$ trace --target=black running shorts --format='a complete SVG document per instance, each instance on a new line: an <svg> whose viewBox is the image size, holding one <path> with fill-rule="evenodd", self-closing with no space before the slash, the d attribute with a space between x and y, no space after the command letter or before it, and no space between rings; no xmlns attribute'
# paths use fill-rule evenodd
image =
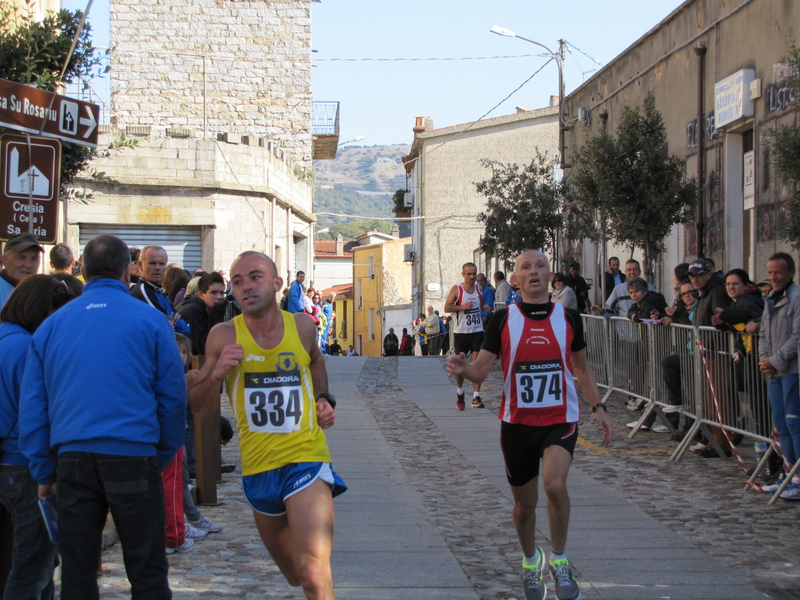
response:
<svg viewBox="0 0 800 600"><path fill-rule="evenodd" d="M476 356L480 350L484 336L484 332L480 331L480 332L462 334L456 333L454 335L454 350L455 354L464 353L468 355L472 353Z"/></svg>
<svg viewBox="0 0 800 600"><path fill-rule="evenodd" d="M538 427L521 424L514 424L503 421L501 425L501 446L504 457L508 482L512 486L522 486L538 476L540 462L543 456L545 449L551 446L561 446L573 455L578 433L577 423L569 423Z"/></svg>

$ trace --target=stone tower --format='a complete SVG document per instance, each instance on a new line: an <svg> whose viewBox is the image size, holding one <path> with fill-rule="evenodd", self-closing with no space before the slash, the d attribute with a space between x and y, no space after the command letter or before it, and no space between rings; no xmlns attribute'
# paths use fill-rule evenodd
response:
<svg viewBox="0 0 800 600"><path fill-rule="evenodd" d="M311 115L311 0L110 0L111 54L112 124L122 131L129 127L150 127L154 135L170 129L189 129L193 137L217 137L218 133L240 134L274 140L298 163L310 165L312 153Z"/></svg>

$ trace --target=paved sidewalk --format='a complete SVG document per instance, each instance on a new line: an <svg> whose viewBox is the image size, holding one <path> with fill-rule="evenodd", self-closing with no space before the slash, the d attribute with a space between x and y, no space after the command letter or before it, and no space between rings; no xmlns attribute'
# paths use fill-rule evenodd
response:
<svg viewBox="0 0 800 600"><path fill-rule="evenodd" d="M336 426L327 432L335 467L349 485L349 491L335 500L336 514L333 565L337 599L523 600L519 565L521 557L510 517L511 503L499 447L499 422L495 414L498 392L496 372L483 395L489 409L456 411L453 387L437 358L374 359L343 357L327 360L331 388L339 400ZM727 569L694 542L643 511L622 495L602 463L603 456L588 444L578 449L569 482L573 506L568 552L576 569L584 599L662 598L757 599L767 598L737 573ZM170 556L170 579L175 598L304 598L301 591L287 586L257 537L250 512L242 498L238 473L224 475L219 490L220 506L203 508L205 515L226 528L197 543L192 553ZM100 580L102 598L123 598L129 595L119 544L103 554L105 574ZM223 451L225 462L239 462L236 438ZM548 547L544 509L537 516L543 546ZM581 435L591 438L591 425L585 425ZM548 575L548 598L555 598ZM726 535L724 522L718 535ZM617 430L617 441L626 433Z"/></svg>

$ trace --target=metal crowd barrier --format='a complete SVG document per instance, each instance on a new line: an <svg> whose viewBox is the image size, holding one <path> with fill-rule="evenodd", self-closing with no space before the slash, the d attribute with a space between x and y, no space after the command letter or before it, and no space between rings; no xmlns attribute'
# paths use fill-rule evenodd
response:
<svg viewBox="0 0 800 600"><path fill-rule="evenodd" d="M690 424L689 430L670 460L681 460L699 429L719 453L724 454L712 435L712 428L722 427L729 435L740 434L770 445L770 449L761 461L751 477L752 482L772 451L770 437L772 422L764 375L758 369L757 339L747 334L720 331L709 327L695 327L676 324L666 326L659 323L635 323L620 317L606 318L583 314L588 360L600 388L606 390L604 401L614 392L647 401L646 407L629 437L635 436L641 426L654 412L672 433L676 431L676 415Z"/></svg>

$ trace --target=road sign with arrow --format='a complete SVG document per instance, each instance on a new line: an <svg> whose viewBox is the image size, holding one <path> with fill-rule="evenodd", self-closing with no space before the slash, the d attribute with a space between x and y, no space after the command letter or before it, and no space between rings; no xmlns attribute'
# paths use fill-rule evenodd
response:
<svg viewBox="0 0 800 600"><path fill-rule="evenodd" d="M89 147L97 147L98 137L99 106L10 81L0 79L0 125L20 131L31 133Z"/></svg>

